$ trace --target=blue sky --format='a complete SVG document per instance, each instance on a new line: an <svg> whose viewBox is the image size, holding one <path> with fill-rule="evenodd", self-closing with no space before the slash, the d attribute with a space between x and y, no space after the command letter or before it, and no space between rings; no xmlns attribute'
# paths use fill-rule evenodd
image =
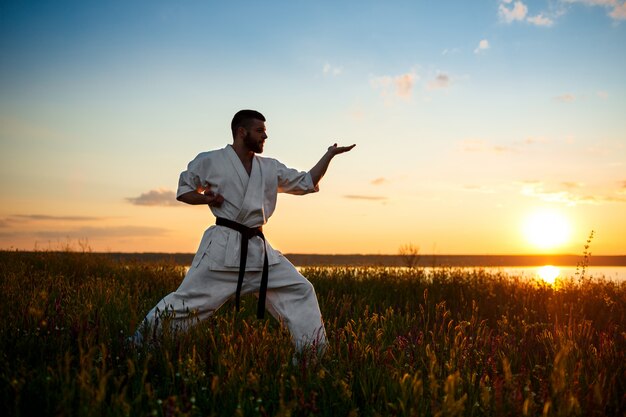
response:
<svg viewBox="0 0 626 417"><path fill-rule="evenodd" d="M596 246L605 253L622 253L626 222L622 217L626 195L626 6L623 0L315 2L110 1L106 2L3 1L0 5L0 199L0 247L32 248L58 245L60 241L86 239L95 250L194 251L202 229L213 222L206 210L171 203L179 173L198 152L230 143L228 126L233 113L241 108L257 108L268 117L267 154L306 171L332 142L357 143L355 151L334 162L319 194L301 199L284 197L271 224L278 247L287 252L393 253L408 241L429 250L460 253L533 252L519 234L526 214L538 210L556 210L571 223L572 239L554 251L578 252L590 229L598 229ZM298 223L302 234L288 233ZM341 237L326 241L333 231Z"/></svg>

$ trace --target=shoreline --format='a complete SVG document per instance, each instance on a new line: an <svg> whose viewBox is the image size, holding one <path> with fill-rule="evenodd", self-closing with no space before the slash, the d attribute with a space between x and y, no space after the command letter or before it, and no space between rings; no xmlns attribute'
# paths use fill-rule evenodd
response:
<svg viewBox="0 0 626 417"><path fill-rule="evenodd" d="M412 258L400 255L360 254L340 254L336 255L320 254L283 254L296 266L330 266L397 267L408 266L411 259L417 259L413 266L426 267L527 267L549 265L568 267L575 267L582 264L585 258L581 255L562 254L542 255L442 255L425 254ZM181 265L190 265L195 253L160 253L156 252L136 253L112 252L87 252L85 253L126 261L132 260L148 262L159 262L166 261ZM593 255L588 258L587 266L592 267L603 266L626 267L626 255ZM30 251L17 251L25 254L38 252ZM9 252L5 249L0 252Z"/></svg>

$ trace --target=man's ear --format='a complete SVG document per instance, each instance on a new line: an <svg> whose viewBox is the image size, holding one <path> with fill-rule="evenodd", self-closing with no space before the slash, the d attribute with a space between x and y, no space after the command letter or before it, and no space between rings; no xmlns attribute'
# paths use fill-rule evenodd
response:
<svg viewBox="0 0 626 417"><path fill-rule="evenodd" d="M241 126L237 128L238 137L239 136L240 136L244 138L248 136L247 135L248 133L246 128Z"/></svg>

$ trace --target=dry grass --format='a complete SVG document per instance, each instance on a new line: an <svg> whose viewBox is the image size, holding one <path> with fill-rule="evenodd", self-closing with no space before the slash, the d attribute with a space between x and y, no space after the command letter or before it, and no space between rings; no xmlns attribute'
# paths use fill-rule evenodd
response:
<svg viewBox="0 0 626 417"><path fill-rule="evenodd" d="M4 297L0 317L0 407L7 415L110 416L186 416L277 415L281 416L546 415L624 415L626 411L626 284L591 280L561 282L557 287L483 272L439 269L427 274L422 269L356 268L315 268L302 271L314 283L326 323L330 346L322 361L309 367L291 365L293 350L287 333L273 320L254 320L255 298L243 298L244 311L236 317L230 305L186 334L166 335L156 346L131 349L124 342L144 314L165 294L176 288L182 278L182 269L172 264L118 263L96 254L44 252L38 253L0 252L0 288Z"/></svg>

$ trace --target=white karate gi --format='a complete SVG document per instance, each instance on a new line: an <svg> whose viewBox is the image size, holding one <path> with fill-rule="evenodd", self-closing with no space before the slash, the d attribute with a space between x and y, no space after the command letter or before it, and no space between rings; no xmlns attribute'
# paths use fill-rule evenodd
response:
<svg viewBox="0 0 626 417"><path fill-rule="evenodd" d="M309 173L291 169L274 159L254 156L250 176L232 147L229 145L222 149L199 154L180 175L177 196L209 186L225 198L221 207L209 207L216 217L222 217L252 228L264 225L275 210L278 192L301 195L318 191ZM172 326L184 328L189 325L190 312L193 318L205 319L235 294L239 269L241 234L230 228L213 225L205 231L191 266L179 288L162 299L146 316L143 325L151 328L158 327L158 315L166 311ZM312 344L322 348L327 340L314 288L281 253L272 248L269 242L265 244L259 236L249 239L246 269L241 294L258 292L266 247L269 267L269 276L266 305L269 312L288 326L297 350Z"/></svg>

